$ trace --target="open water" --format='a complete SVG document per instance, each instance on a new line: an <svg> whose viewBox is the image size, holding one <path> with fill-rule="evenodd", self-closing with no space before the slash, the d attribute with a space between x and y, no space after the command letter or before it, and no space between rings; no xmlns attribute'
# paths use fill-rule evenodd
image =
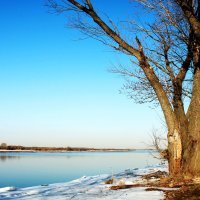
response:
<svg viewBox="0 0 200 200"><path fill-rule="evenodd" d="M45 153L41 152L33 153L16 152L8 153L0 153L0 187L12 186L19 187L26 187L44 184L56 183L61 182L65 182L82 177L83 176L88 176L102 174L111 174L122 171L128 169L139 168L143 168L147 166L159 164L160 160L157 159L152 156L152 151L146 150L134 150L136 151L120 152L76 152L54 153Z"/></svg>

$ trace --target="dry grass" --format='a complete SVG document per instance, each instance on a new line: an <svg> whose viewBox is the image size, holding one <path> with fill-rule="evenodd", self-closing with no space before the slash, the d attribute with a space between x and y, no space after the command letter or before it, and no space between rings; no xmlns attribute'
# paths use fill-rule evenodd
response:
<svg viewBox="0 0 200 200"><path fill-rule="evenodd" d="M196 184L190 180L184 181L183 179L179 179L175 180L174 179L167 176L166 172L157 171L157 172L149 174L142 176L143 181L145 182L143 183L136 184L138 183L128 185L124 184L114 185L109 188L112 190L116 190L132 188L141 187L146 187L146 191L160 191L164 192L165 196L165 200L200 200L200 184ZM151 181L152 179L156 179L155 181ZM112 180L111 184L113 184L113 180L111 179Z"/></svg>
<svg viewBox="0 0 200 200"><path fill-rule="evenodd" d="M164 191L165 195L165 200L200 200L200 184L196 185L190 185L182 186L179 190L171 191Z"/></svg>
<svg viewBox="0 0 200 200"><path fill-rule="evenodd" d="M108 184L113 184L114 183L114 179L112 178L107 180L103 183Z"/></svg>

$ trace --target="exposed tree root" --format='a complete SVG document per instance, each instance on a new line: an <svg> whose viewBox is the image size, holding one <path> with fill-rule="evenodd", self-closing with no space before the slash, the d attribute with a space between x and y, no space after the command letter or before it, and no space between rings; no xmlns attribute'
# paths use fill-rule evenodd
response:
<svg viewBox="0 0 200 200"><path fill-rule="evenodd" d="M165 196L165 200L200 200L200 184L196 184L193 180L190 179L186 180L178 176L177 177L177 178L167 176L166 172L157 171L157 172L141 176L144 181L144 183L139 183L124 185L114 185L110 187L111 190L128 189L128 188L145 187L147 192L148 191L160 191L164 192ZM152 181L153 178L156 181Z"/></svg>
<svg viewBox="0 0 200 200"><path fill-rule="evenodd" d="M196 185L192 185L182 186L179 190L171 191L164 191L165 195L165 200L200 200L200 184Z"/></svg>
<svg viewBox="0 0 200 200"><path fill-rule="evenodd" d="M158 171L153 173L147 174L142 176L143 179L147 179L148 180L153 178L157 178L161 179L166 177L168 174L167 172L161 171L160 170Z"/></svg>

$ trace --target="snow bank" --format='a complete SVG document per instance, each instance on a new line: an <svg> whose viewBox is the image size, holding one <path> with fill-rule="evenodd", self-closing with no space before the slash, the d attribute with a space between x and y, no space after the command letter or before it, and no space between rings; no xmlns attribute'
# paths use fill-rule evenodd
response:
<svg viewBox="0 0 200 200"><path fill-rule="evenodd" d="M14 187L2 187L4 188L0 188L0 193L5 192L11 191L15 191L17 189Z"/></svg>
<svg viewBox="0 0 200 200"><path fill-rule="evenodd" d="M163 192L159 191L145 191L145 188L134 188L119 190L114 191L109 189L110 185L105 184L105 181L112 178L114 179L114 185L119 184L131 184L137 182L142 182L141 175L154 172L159 170L166 171L166 166L157 166L159 167L140 169L126 170L120 173L112 175L107 174L87 177L82 177L79 179L70 182L53 184L48 185L17 189L13 187L0 188L0 199L5 200L29 200L27 199L36 200L72 200L70 199L77 200L159 200L163 199Z"/></svg>

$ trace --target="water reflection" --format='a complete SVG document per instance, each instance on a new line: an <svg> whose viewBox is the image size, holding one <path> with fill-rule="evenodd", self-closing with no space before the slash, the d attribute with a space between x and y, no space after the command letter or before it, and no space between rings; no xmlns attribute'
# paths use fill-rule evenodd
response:
<svg viewBox="0 0 200 200"><path fill-rule="evenodd" d="M6 160L13 159L19 159L22 157L18 156L10 156L4 155L0 155L0 161L5 162Z"/></svg>

